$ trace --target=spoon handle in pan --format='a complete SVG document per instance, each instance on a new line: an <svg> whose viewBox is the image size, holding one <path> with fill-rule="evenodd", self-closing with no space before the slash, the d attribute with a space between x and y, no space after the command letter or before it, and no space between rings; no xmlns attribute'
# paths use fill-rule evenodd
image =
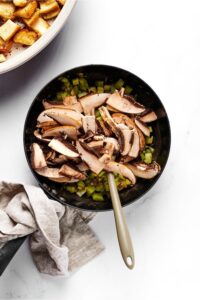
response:
<svg viewBox="0 0 200 300"><path fill-rule="evenodd" d="M108 173L108 179L110 190L111 197L114 213L115 220L118 239L119 244L122 256L124 261L126 265L129 269L133 269L134 265L134 255L131 238L129 232L126 222L123 210L121 204L121 203L114 179L114 177L112 173Z"/></svg>

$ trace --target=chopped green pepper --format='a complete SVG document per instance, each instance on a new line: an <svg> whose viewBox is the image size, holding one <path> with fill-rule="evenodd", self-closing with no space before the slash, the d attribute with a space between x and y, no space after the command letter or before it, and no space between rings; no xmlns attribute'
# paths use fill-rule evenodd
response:
<svg viewBox="0 0 200 300"><path fill-rule="evenodd" d="M104 82L102 81L96 81L95 83L97 87L103 87L104 86Z"/></svg>
<svg viewBox="0 0 200 300"><path fill-rule="evenodd" d="M144 162L148 164L150 164L152 161L152 153L150 153L146 152L145 155Z"/></svg>
<svg viewBox="0 0 200 300"><path fill-rule="evenodd" d="M88 91L91 93L96 93L96 87L92 86L94 87L89 87Z"/></svg>
<svg viewBox="0 0 200 300"><path fill-rule="evenodd" d="M86 187L86 193L88 197L92 195L95 191L95 187L90 185Z"/></svg>
<svg viewBox="0 0 200 300"><path fill-rule="evenodd" d="M87 92L79 92L78 97L79 98L83 97L87 95Z"/></svg>
<svg viewBox="0 0 200 300"><path fill-rule="evenodd" d="M72 80L72 84L75 86L79 85L79 80L80 79L76 78Z"/></svg>
<svg viewBox="0 0 200 300"><path fill-rule="evenodd" d="M125 94L131 94L131 93L133 90L133 88L127 85L125 87Z"/></svg>
<svg viewBox="0 0 200 300"><path fill-rule="evenodd" d="M111 86L109 85L104 85L104 91L106 92L110 92L111 88Z"/></svg>
<svg viewBox="0 0 200 300"><path fill-rule="evenodd" d="M102 87L97 87L97 92L98 94L103 93L104 93L104 88Z"/></svg>
<svg viewBox="0 0 200 300"><path fill-rule="evenodd" d="M87 91L89 86L88 87L88 83L86 79L84 78L80 78L79 81L79 86L82 91Z"/></svg>
<svg viewBox="0 0 200 300"><path fill-rule="evenodd" d="M75 193L76 191L76 190L75 186L72 185L68 185L64 188L67 188L65 189L71 193Z"/></svg>
<svg viewBox="0 0 200 300"><path fill-rule="evenodd" d="M104 198L102 194L100 193L93 193L92 196L93 200L96 201L104 201Z"/></svg>

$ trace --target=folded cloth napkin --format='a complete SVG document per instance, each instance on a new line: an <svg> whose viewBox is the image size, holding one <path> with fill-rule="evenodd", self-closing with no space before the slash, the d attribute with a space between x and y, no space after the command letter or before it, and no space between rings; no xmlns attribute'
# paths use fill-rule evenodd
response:
<svg viewBox="0 0 200 300"><path fill-rule="evenodd" d="M99 254L104 248L88 224L89 221L93 218L94 214L84 212L62 205L54 200L50 200L40 188L28 185L6 183L0 181L0 248L2 248L8 241L31 234L30 237L30 246L35 263L40 272L52 275L68 275L70 271L74 271Z"/></svg>

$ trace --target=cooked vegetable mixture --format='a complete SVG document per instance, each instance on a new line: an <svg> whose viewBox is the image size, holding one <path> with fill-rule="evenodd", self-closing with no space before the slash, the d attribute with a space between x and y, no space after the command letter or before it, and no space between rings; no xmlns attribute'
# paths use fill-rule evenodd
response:
<svg viewBox="0 0 200 300"><path fill-rule="evenodd" d="M109 193L109 188L107 176L107 172L111 172L114 174L116 185L119 191L135 185L137 178L151 179L160 172L160 167L158 163L153 160L154 150L154 138L151 122L157 120L157 116L155 112L139 103L133 95L133 90L131 86L125 84L124 80L120 79L112 85L100 80L90 86L87 80L82 73L76 78L71 79L63 77L60 78L62 88L51 101L44 99L43 102L44 109L38 117L34 135L38 142L31 144L31 160L32 166L36 173L47 178L52 181L63 184L65 189L71 193L75 193L80 197L85 196L90 197L95 201L104 201Z"/></svg>

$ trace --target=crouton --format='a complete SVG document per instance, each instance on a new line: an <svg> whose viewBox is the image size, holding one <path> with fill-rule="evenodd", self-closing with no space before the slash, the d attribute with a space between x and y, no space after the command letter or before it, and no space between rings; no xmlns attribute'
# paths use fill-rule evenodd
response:
<svg viewBox="0 0 200 300"><path fill-rule="evenodd" d="M66 3L66 0L57 0L62 6Z"/></svg>
<svg viewBox="0 0 200 300"><path fill-rule="evenodd" d="M9 53L11 49L13 44L12 40L6 41L4 41L1 37L0 40L0 53L4 54L8 54Z"/></svg>
<svg viewBox="0 0 200 300"><path fill-rule="evenodd" d="M28 1L29 0L13 0L13 4L18 7L23 7L27 5Z"/></svg>
<svg viewBox="0 0 200 300"><path fill-rule="evenodd" d="M12 18L14 17L15 7L12 3L0 2L0 18L1 16L3 20L13 19Z"/></svg>
<svg viewBox="0 0 200 300"><path fill-rule="evenodd" d="M1 27L0 25L0 37L5 41L7 41L12 38L12 37L21 27L17 24L10 20L6 21Z"/></svg>
<svg viewBox="0 0 200 300"><path fill-rule="evenodd" d="M0 63L4 62L6 59L5 55L1 54L0 55Z"/></svg>
<svg viewBox="0 0 200 300"><path fill-rule="evenodd" d="M54 0L47 0L49 1L40 2L40 10L41 14L46 14L53 11L58 9L59 7L58 3Z"/></svg>
<svg viewBox="0 0 200 300"><path fill-rule="evenodd" d="M30 46L36 41L38 36L37 36L36 32L32 31L30 31L27 29L23 29L19 31L15 34L15 35L13 39L15 43L18 43L23 45Z"/></svg>
<svg viewBox="0 0 200 300"><path fill-rule="evenodd" d="M53 11L43 15L43 18L46 20L54 18L60 13L60 9L58 6L58 9L54 10Z"/></svg>
<svg viewBox="0 0 200 300"><path fill-rule="evenodd" d="M20 17L27 19L31 18L35 11L37 7L37 1L32 1L30 2L24 7L15 11L15 16Z"/></svg>
<svg viewBox="0 0 200 300"><path fill-rule="evenodd" d="M30 19L23 19L24 23L28 26L31 27L34 22L39 18L40 14L40 10L39 9L35 11L35 12Z"/></svg>
<svg viewBox="0 0 200 300"><path fill-rule="evenodd" d="M47 23L43 18L39 17L31 26L31 28L35 31L40 35L42 35L46 32L49 27L48 21Z"/></svg>

